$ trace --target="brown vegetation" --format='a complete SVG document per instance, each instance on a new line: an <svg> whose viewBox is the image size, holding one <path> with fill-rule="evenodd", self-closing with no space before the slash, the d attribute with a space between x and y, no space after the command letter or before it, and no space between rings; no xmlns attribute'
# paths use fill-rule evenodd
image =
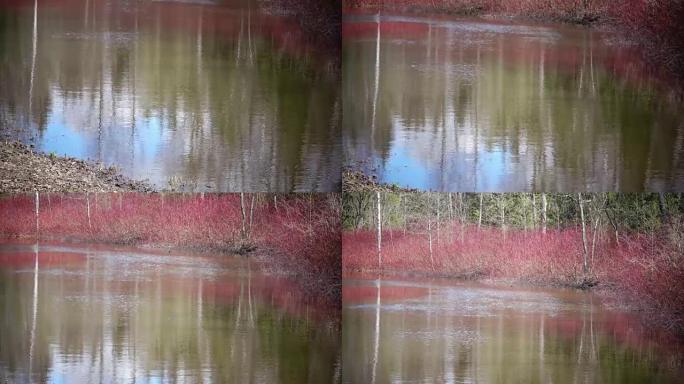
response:
<svg viewBox="0 0 684 384"><path fill-rule="evenodd" d="M103 192L126 191L152 191L151 186L144 182L131 180L120 174L116 167L106 167L101 164L68 157L63 157L52 154L43 154L36 151L31 147L18 142L5 142L0 142L0 193L18 193L30 191L49 192Z"/></svg>

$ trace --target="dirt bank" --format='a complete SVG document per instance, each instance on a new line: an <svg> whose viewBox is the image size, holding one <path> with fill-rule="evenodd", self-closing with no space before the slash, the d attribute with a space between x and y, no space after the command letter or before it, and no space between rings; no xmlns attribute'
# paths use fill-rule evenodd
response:
<svg viewBox="0 0 684 384"><path fill-rule="evenodd" d="M2 141L0 145L0 193L45 192L99 192L132 191L144 192L153 191L152 187L145 182L131 180L120 174L116 168L73 158L40 153L31 147L18 142Z"/></svg>
<svg viewBox="0 0 684 384"><path fill-rule="evenodd" d="M418 189L404 188L394 184L390 184L382 183L377 181L377 176L373 175L369 176L362 172L355 170L348 166L347 168L343 169L342 180L342 188L343 192L348 193L375 192L418 192Z"/></svg>

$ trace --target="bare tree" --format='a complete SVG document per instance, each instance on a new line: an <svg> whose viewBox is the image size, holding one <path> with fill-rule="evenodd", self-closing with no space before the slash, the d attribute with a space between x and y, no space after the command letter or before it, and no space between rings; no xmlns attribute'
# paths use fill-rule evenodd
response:
<svg viewBox="0 0 684 384"><path fill-rule="evenodd" d="M89 195L90 194L86 193L87 212L88 226L90 230L91 227L91 219L90 206Z"/></svg>
<svg viewBox="0 0 684 384"><path fill-rule="evenodd" d="M377 211L377 220L376 224L377 230L377 248L378 264L378 268L381 268L382 264L382 258L381 254L382 250L381 246L382 240L382 233L381 222L382 218L381 213L381 196L379 191L376 191Z"/></svg>
<svg viewBox="0 0 684 384"><path fill-rule="evenodd" d="M404 194L401 194L401 201L403 216L403 232L404 236L406 235L407 227L407 220L406 203L406 199Z"/></svg>
<svg viewBox="0 0 684 384"><path fill-rule="evenodd" d="M431 264L431 268L434 270L433 246L432 237L432 230L431 219L432 218L428 217L428 235L429 253Z"/></svg>
<svg viewBox="0 0 684 384"><path fill-rule="evenodd" d="M436 236L437 244L439 244L440 240L440 195L439 193L435 196L437 196L436 201L436 211L437 215L436 222Z"/></svg>
<svg viewBox="0 0 684 384"><path fill-rule="evenodd" d="M584 210L584 204L581 193L578 193L578 201L580 210L580 214L582 231L583 253L583 272L586 274L588 271L588 250L587 243L586 228Z"/></svg>
<svg viewBox="0 0 684 384"><path fill-rule="evenodd" d="M254 210L255 197L256 193L252 193L251 196L250 206L249 221L249 228L248 232L251 234L253 222ZM311 220L308 221L311 222Z"/></svg>
<svg viewBox="0 0 684 384"><path fill-rule="evenodd" d="M242 227L242 235L243 239L246 238L247 233L246 232L246 225L247 221L246 212L245 201L244 196L244 192L240 192L241 213L242 219L242 223L241 221Z"/></svg>
<svg viewBox="0 0 684 384"><path fill-rule="evenodd" d="M35 222L36 232L36 236L38 236L39 232L39 209L40 205L39 196L39 192L35 190Z"/></svg>
<svg viewBox="0 0 684 384"><path fill-rule="evenodd" d="M546 235L547 221L547 201L546 194L542 192L541 198L542 196L542 233Z"/></svg>
<svg viewBox="0 0 684 384"><path fill-rule="evenodd" d="M500 192L499 197L500 218L500 223L502 230L504 238L505 240L506 234L505 217L504 198L504 194Z"/></svg>
<svg viewBox="0 0 684 384"><path fill-rule="evenodd" d="M459 210L460 232L460 239L461 243L464 243L465 221L465 215L466 213L464 204L463 193L458 192L459 206Z"/></svg>
<svg viewBox="0 0 684 384"><path fill-rule="evenodd" d="M481 229L482 217L483 201L484 193L480 193L479 197L479 201L478 220L478 229Z"/></svg>
<svg viewBox="0 0 684 384"><path fill-rule="evenodd" d="M536 229L537 217L536 201L536 197L534 193L532 193L532 228L533 230Z"/></svg>

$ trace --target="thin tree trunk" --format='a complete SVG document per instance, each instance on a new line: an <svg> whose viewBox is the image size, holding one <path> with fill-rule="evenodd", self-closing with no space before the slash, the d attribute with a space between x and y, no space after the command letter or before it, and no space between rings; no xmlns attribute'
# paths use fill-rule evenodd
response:
<svg viewBox="0 0 684 384"><path fill-rule="evenodd" d="M376 114L379 92L380 70L380 40L381 36L380 23L380 16L379 12L376 16L377 26L376 51L375 69L374 88L374 94L372 106L371 136L371 140L374 140L375 136L376 118Z"/></svg>
<svg viewBox="0 0 684 384"><path fill-rule="evenodd" d="M452 193L448 193L449 207L449 220L450 222L453 221L453 206Z"/></svg>
<svg viewBox="0 0 684 384"><path fill-rule="evenodd" d="M547 201L546 194L542 192L542 230L543 234L546 234L547 224Z"/></svg>
<svg viewBox="0 0 684 384"><path fill-rule="evenodd" d="M437 216L436 227L436 235L437 245L439 245L440 241L440 195L439 193L437 194L436 205Z"/></svg>
<svg viewBox="0 0 684 384"><path fill-rule="evenodd" d="M91 228L91 217L90 208L89 195L90 194L86 193L87 211L88 226L90 230Z"/></svg>
<svg viewBox="0 0 684 384"><path fill-rule="evenodd" d="M600 214L595 220L595 222L592 230L592 234L591 255L591 264L593 267L594 263L594 259L596 242L596 237L597 235L600 218Z"/></svg>
<svg viewBox="0 0 684 384"><path fill-rule="evenodd" d="M34 85L35 71L36 65L37 43L37 23L38 1L36 0L34 2L33 26L32 41L32 57L30 79L29 91L28 112L28 123L31 124L32 116L32 108L33 110L32 102Z"/></svg>
<svg viewBox="0 0 684 384"><path fill-rule="evenodd" d="M406 205L405 196L403 193L401 196L401 201L403 213L403 233L404 237L406 235L407 227Z"/></svg>
<svg viewBox="0 0 684 384"><path fill-rule="evenodd" d="M431 269L434 270L433 246L432 243L432 233L431 220L432 219L428 218L428 235L429 249L429 253L431 264Z"/></svg>
<svg viewBox="0 0 684 384"><path fill-rule="evenodd" d="M252 229L253 220L254 204L255 196L254 192L251 196L250 206L249 223L249 233L251 233Z"/></svg>
<svg viewBox="0 0 684 384"><path fill-rule="evenodd" d="M617 245L619 246L619 234L617 224L608 212L608 209L606 209L605 212L608 219L610 223L614 230L614 232L616 244Z"/></svg>
<svg viewBox="0 0 684 384"><path fill-rule="evenodd" d="M246 210L244 198L244 192L240 192L241 213L242 217L242 234L243 240L246 236Z"/></svg>
<svg viewBox="0 0 684 384"><path fill-rule="evenodd" d="M524 232L527 232L528 228L528 214L526 209L523 209L523 226ZM525 197L524 200L527 200ZM524 206L523 208L525 208Z"/></svg>
<svg viewBox="0 0 684 384"><path fill-rule="evenodd" d="M381 252L382 250L381 246L382 242L381 213L381 199L380 192L376 190L377 212L377 221L376 225L377 233L377 248L378 264L378 268L381 268L382 264Z"/></svg>
<svg viewBox="0 0 684 384"><path fill-rule="evenodd" d="M480 193L479 200L478 220L478 231L481 227L482 219L483 199L484 193Z"/></svg>
<svg viewBox="0 0 684 384"><path fill-rule="evenodd" d="M581 193L578 193L578 201L580 210L581 222L582 231L583 253L583 272L586 274L588 271L588 250L587 243L586 228L584 211L584 207Z"/></svg>
<svg viewBox="0 0 684 384"><path fill-rule="evenodd" d="M460 239L461 243L464 243L465 218L465 210L464 205L463 194L464 193L460 192L458 193L459 199L459 209L460 231Z"/></svg>
<svg viewBox="0 0 684 384"><path fill-rule="evenodd" d="M379 278L376 283L377 285L376 311L375 328L374 355L372 361L372 368L371 383L374 384L376 380L377 365L379 357L379 351L380 319L381 293L381 281Z"/></svg>
<svg viewBox="0 0 684 384"><path fill-rule="evenodd" d="M453 226L453 204L452 193L448 193L449 215L449 226ZM449 230L450 237L449 235L450 242L452 238L452 230Z"/></svg>
<svg viewBox="0 0 684 384"><path fill-rule="evenodd" d="M534 193L532 193L532 229L534 230L536 229L537 217L536 201L536 197Z"/></svg>
<svg viewBox="0 0 684 384"><path fill-rule="evenodd" d="M39 197L39 193L37 190L35 193L35 221L36 233L36 237L38 237L40 227L39 224L39 212L40 204Z"/></svg>
<svg viewBox="0 0 684 384"><path fill-rule="evenodd" d="M502 192L499 196L500 214L500 221L504 239L506 238L505 214L504 203L504 195Z"/></svg>

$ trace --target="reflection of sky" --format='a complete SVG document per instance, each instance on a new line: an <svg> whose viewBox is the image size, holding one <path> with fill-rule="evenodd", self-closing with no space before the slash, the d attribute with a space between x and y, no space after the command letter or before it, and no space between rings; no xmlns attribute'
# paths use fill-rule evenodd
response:
<svg viewBox="0 0 684 384"><path fill-rule="evenodd" d="M503 184L507 162L505 153L501 150L487 151L480 150L475 156L477 156L479 163L477 169L474 171L478 172L478 183L477 188L481 190L491 190Z"/></svg>
<svg viewBox="0 0 684 384"><path fill-rule="evenodd" d="M146 156L146 159L150 160L155 157L162 142L163 129L161 121L158 117L155 116L143 121L143 126L139 133L138 148L143 150Z"/></svg>
<svg viewBox="0 0 684 384"><path fill-rule="evenodd" d="M435 132L417 127L407 127L401 120L394 120L392 124L393 137L387 158L377 159L375 165L379 171L379 177L385 182L402 186L421 189L440 190L457 186L471 185L478 190L495 190L511 184L511 169L516 169L517 179L527 180L525 169L516 158L500 145L489 146L473 136L464 134L464 128L450 126L440 128L447 130L444 134L440 131ZM443 140L452 143L445 149L435 147ZM478 140L476 144L466 139Z"/></svg>
<svg viewBox="0 0 684 384"><path fill-rule="evenodd" d="M424 163L417 159L412 157L407 147L403 146L393 146L383 171L382 178L388 182L393 184L397 184L404 187L409 186L427 189L430 185L430 179L428 174L429 170Z"/></svg>
<svg viewBox="0 0 684 384"><path fill-rule="evenodd" d="M491 190L499 188L507 182L510 177L507 165L511 165L512 159L507 160L508 157L505 152L499 149L478 151L476 155L459 153L449 153L445 162L446 169L442 170L438 161L427 157L421 158L415 157L416 153L412 153L411 146L394 144L382 168L381 176L382 180L389 183L412 188L438 190L442 187L439 182L440 173L446 175L446 188L450 187L453 182L450 176L461 177L470 176L472 170L477 173L477 181L473 180L478 190ZM476 157L478 162L476 167L475 161Z"/></svg>
<svg viewBox="0 0 684 384"><path fill-rule="evenodd" d="M57 116L52 116L48 121L46 132L43 136L41 144L41 149L47 153L54 153L57 155L63 155L80 158L87 157L86 139L81 134L71 129L59 113Z"/></svg>
<svg viewBox="0 0 684 384"><path fill-rule="evenodd" d="M79 129L81 121L69 121L64 114L65 110L57 109L49 117L46 130L41 139L40 147L45 152L85 159L92 159L102 161L108 165L121 161L121 157L133 157L140 168L148 169L154 166L164 143L164 129L160 118L156 116L140 119L136 117L135 143L131 154L130 141L122 134L130 129L130 123L118 124L118 122L112 122L107 126L102 128L104 144L114 141L119 143L113 147L106 147L100 158L97 152L98 144L98 130L84 131ZM132 111L120 108L119 112L130 117ZM137 172L133 169L132 174L147 172Z"/></svg>

